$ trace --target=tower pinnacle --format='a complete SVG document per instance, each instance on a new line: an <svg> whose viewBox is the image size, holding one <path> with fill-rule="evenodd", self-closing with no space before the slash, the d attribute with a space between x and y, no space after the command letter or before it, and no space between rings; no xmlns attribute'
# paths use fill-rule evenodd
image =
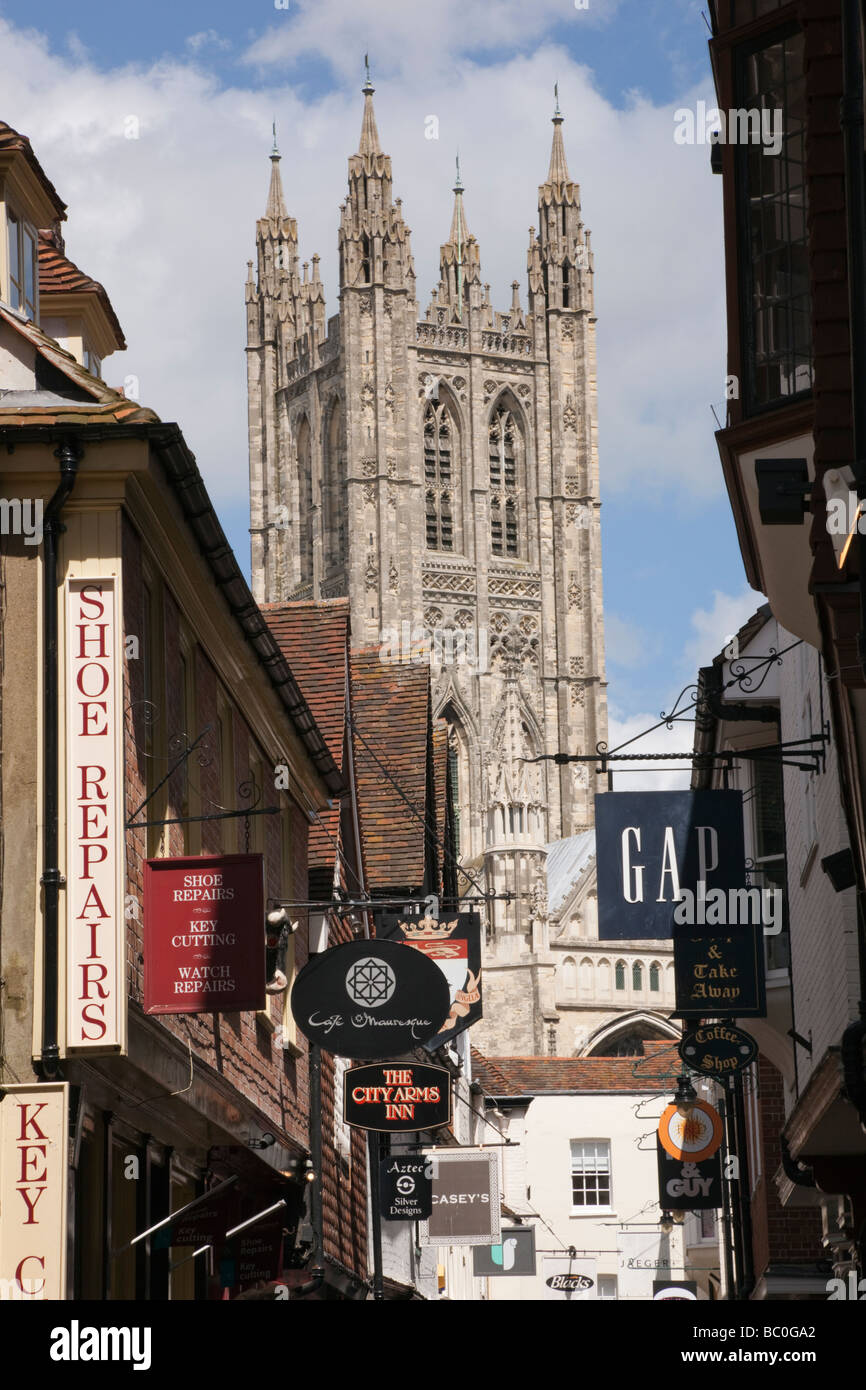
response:
<svg viewBox="0 0 866 1390"><path fill-rule="evenodd" d="M362 89L365 99L365 103L359 147L359 155L372 155L381 153L373 105L373 99L374 88L371 81L368 55L365 54L366 80Z"/></svg>
<svg viewBox="0 0 866 1390"><path fill-rule="evenodd" d="M560 111L558 95L558 84L555 84L555 110L552 120L554 130L549 170L547 178L548 183L558 184L570 182L561 128L564 119Z"/></svg>

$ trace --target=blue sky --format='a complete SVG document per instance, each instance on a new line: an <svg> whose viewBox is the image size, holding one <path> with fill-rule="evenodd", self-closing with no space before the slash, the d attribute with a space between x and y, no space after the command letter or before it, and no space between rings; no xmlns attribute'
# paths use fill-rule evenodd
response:
<svg viewBox="0 0 866 1390"><path fill-rule="evenodd" d="M648 724L761 601L746 586L715 445L710 403L722 414L725 373L720 182L710 174L708 147L675 145L673 110L713 98L705 23L696 0L590 0L585 10L566 0L444 0L415 6L394 0L227 4L222 1L127 6L0 0L4 85L0 116L30 136L45 169L68 204L67 252L107 287L126 332L129 350L105 362L109 385L134 375L142 401L184 428L243 567L248 567L243 281L267 187L270 123L276 115L289 211L298 218L302 257L320 252L330 314L336 312L336 231L348 156L358 145L364 51L372 57L379 131L412 234L421 312L437 278L438 248L449 226L454 151L459 145L469 227L476 236L495 307L507 309L514 277L525 301L527 228L537 221L537 188L548 168L553 81L558 81L570 171L581 184L584 221L592 229L599 353L599 438L612 742ZM423 139L428 114L439 117L440 139ZM691 727L679 726L675 746L688 747ZM140 138L124 137L134 115Z"/></svg>

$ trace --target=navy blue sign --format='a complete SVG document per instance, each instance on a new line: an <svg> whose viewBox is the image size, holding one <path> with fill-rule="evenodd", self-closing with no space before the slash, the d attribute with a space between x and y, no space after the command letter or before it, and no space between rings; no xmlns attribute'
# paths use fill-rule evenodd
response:
<svg viewBox="0 0 866 1390"><path fill-rule="evenodd" d="M670 938L674 921L674 912L685 891L697 899L699 883L706 891L740 889L746 880L742 798L740 791L699 790L670 792L608 792L595 796L599 939L609 940Z"/></svg>
<svg viewBox="0 0 866 1390"><path fill-rule="evenodd" d="M380 1200L382 1217L386 1220L427 1220L432 1212L432 1169L430 1159L422 1154L406 1157L390 1155L380 1162Z"/></svg>

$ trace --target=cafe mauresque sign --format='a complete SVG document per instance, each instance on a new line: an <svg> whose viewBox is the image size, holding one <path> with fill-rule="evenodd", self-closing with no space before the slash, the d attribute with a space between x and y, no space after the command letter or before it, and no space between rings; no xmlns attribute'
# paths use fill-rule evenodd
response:
<svg viewBox="0 0 866 1390"><path fill-rule="evenodd" d="M385 1062L350 1068L343 1075L343 1110L345 1122L354 1127L383 1132L415 1131L440 1127L451 1122L451 1096L450 1073L443 1067L403 1062Z"/></svg>
<svg viewBox="0 0 866 1390"><path fill-rule="evenodd" d="M266 1002L263 857L260 853L208 857L169 858L146 860L144 876L144 1010L147 1015L260 1010Z"/></svg>
<svg viewBox="0 0 866 1390"><path fill-rule="evenodd" d="M66 582L65 662L67 827L66 910L66 1051L78 1053L126 1052L125 841L123 819L122 670L119 623L120 609L119 581L113 578L77 579Z"/></svg>
<svg viewBox="0 0 866 1390"><path fill-rule="evenodd" d="M347 942L315 955L296 977L291 996L291 1009L297 1025L307 1038L332 1054L352 1058L375 1058L408 1052L436 1035L449 1011L449 988L443 972L423 953L393 941L377 939Z"/></svg>
<svg viewBox="0 0 866 1390"><path fill-rule="evenodd" d="M692 904L700 899L698 884L704 884L704 893L717 889L726 894L742 888L745 881L745 858L742 795L739 791L702 790L669 792L607 792L595 796L599 939L661 939L671 937L675 911L684 894L692 894Z"/></svg>
<svg viewBox="0 0 866 1390"><path fill-rule="evenodd" d="M478 912L463 912L444 920L437 920L428 913L421 919L405 918L393 913L382 913L378 936L403 942L424 953L440 968L448 983L451 1008L439 1031L425 1045L431 1052L448 1043L482 1018L481 957L481 922Z"/></svg>

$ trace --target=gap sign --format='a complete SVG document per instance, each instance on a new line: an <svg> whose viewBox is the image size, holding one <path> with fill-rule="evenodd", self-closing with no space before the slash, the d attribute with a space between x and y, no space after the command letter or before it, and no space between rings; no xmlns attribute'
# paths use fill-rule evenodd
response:
<svg viewBox="0 0 866 1390"><path fill-rule="evenodd" d="M688 792L608 792L595 797L599 928L599 939L660 939L672 936L674 909L684 890L697 894L698 883L724 890L741 888L745 881L745 859L742 792L703 790Z"/></svg>

